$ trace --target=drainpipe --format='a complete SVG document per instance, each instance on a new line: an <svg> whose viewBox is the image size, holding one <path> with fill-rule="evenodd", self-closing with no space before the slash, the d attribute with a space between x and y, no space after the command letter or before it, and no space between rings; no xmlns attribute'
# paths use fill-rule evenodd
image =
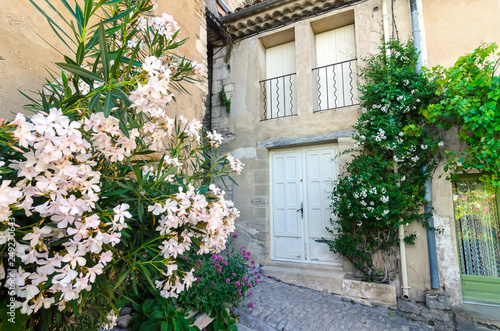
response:
<svg viewBox="0 0 500 331"><path fill-rule="evenodd" d="M389 20L387 4L386 0L381 0L382 4L383 25L384 33L384 42L387 44L389 41ZM390 55L390 51L387 47L386 52L386 56L389 57Z"/></svg>
<svg viewBox="0 0 500 331"><path fill-rule="evenodd" d="M407 267L406 250L406 246L404 241L405 235L404 225L402 224L398 227L399 237L400 253L401 265L401 269L402 291L402 298L408 301L409 297L409 290L410 290L408 278ZM394 172L397 173L397 165L395 162L394 167ZM398 182L398 186L400 185Z"/></svg>
<svg viewBox="0 0 500 331"><path fill-rule="evenodd" d="M404 231L404 225L402 224L398 227L399 235L400 250L401 268L402 294L403 299L409 299L409 288L410 290L408 279L407 269L406 248L404 240L405 236ZM383 20L384 40L386 44L389 42L389 22L388 9L386 0L381 0ZM389 57L390 55L390 49L386 47L386 56ZM394 168L394 172L397 173L397 166L395 163Z"/></svg>
<svg viewBox="0 0 500 331"><path fill-rule="evenodd" d="M431 283L431 289L440 289L438 269L436 246L435 231L433 230L434 226L434 221L432 216L430 216L426 220L431 229L427 229L427 238ZM421 70L423 60L422 57L421 36L419 24L419 11L421 12L421 0L410 0L410 4L412 27L412 32L414 43L414 45L419 53L419 55L415 70L418 72ZM432 215L433 209L432 203L431 178L428 178L425 183L425 198L424 209L426 213L430 213ZM425 173L426 168L422 169Z"/></svg>

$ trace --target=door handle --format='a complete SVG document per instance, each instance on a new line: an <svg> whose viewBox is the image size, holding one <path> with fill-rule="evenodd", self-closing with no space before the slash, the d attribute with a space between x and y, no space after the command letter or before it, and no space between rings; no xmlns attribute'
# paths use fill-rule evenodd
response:
<svg viewBox="0 0 500 331"><path fill-rule="evenodd" d="M303 218L303 214L304 212L303 207L303 203L301 203L301 208L296 210L301 212L301 218Z"/></svg>

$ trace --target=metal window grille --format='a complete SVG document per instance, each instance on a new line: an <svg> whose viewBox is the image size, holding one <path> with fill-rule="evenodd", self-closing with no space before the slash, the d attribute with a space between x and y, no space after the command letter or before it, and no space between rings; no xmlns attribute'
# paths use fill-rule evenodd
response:
<svg viewBox="0 0 500 331"><path fill-rule="evenodd" d="M317 101L315 107L315 111L319 111L350 106L358 104L357 86L356 85L357 70L356 59L345 61L329 65L318 67L313 69L314 76L316 81Z"/></svg>
<svg viewBox="0 0 500 331"><path fill-rule="evenodd" d="M266 120L292 116L296 115L296 74L293 73L260 81L261 91L262 91L263 111L262 120Z"/></svg>

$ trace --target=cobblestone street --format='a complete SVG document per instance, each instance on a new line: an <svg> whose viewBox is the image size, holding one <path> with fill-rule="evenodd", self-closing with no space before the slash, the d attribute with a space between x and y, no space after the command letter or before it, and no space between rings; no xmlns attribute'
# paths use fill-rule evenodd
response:
<svg viewBox="0 0 500 331"><path fill-rule="evenodd" d="M375 331L382 330L398 330L403 331L432 330L432 328L422 323L407 320L389 309L380 307L372 308L344 300L339 296L333 295L283 283L269 278L264 277L261 283L253 289L253 296L238 308L234 312L240 316L240 324L238 328L243 331L254 330L264 331L283 330L327 331L332 330L354 330L358 331L367 330ZM248 307L249 302L254 304L253 308Z"/></svg>

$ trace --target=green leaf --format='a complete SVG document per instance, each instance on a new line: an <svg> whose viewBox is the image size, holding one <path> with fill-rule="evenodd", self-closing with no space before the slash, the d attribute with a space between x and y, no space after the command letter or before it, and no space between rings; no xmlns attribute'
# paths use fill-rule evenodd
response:
<svg viewBox="0 0 500 331"><path fill-rule="evenodd" d="M118 15L112 17L102 22L105 24L108 24L116 21L120 19L129 15L129 13L136 9L135 8L136 7L131 8Z"/></svg>
<svg viewBox="0 0 500 331"><path fill-rule="evenodd" d="M85 0L84 11L83 15L84 21L85 26L86 26L91 16L92 8L93 4L93 0Z"/></svg>
<svg viewBox="0 0 500 331"><path fill-rule="evenodd" d="M154 282L152 280L148 270L141 264L138 264L139 268L142 270L144 275L151 286L153 288L155 288Z"/></svg>
<svg viewBox="0 0 500 331"><path fill-rule="evenodd" d="M116 76L118 68L119 68L120 62L115 60L115 61L112 67L111 68L111 72L110 74L113 79ZM121 47L115 57L116 58L121 58L122 55L125 49L125 48Z"/></svg>
<svg viewBox="0 0 500 331"><path fill-rule="evenodd" d="M129 132L127 126L121 113L118 108L114 113L115 117L119 120L119 126L121 130L127 138L130 138Z"/></svg>
<svg viewBox="0 0 500 331"><path fill-rule="evenodd" d="M54 63L58 66L64 70L66 70L73 73L74 74L91 79L97 81L104 82L104 80L94 73L83 68L77 65L66 63Z"/></svg>
<svg viewBox="0 0 500 331"><path fill-rule="evenodd" d="M107 5L110 5L120 3L124 1L122 0L109 0L111 1L107 1L103 4Z"/></svg>
<svg viewBox="0 0 500 331"><path fill-rule="evenodd" d="M139 50L140 44L138 43L134 49L130 57L130 58L127 69L125 73L125 77L127 80L130 75L131 70L134 65L134 60Z"/></svg>
<svg viewBox="0 0 500 331"><path fill-rule="evenodd" d="M101 63L103 68L104 76L105 80L108 81L109 79L109 67L110 59L109 61L108 47L106 41L106 36L104 26L102 20L99 24L99 42L101 57Z"/></svg>
<svg viewBox="0 0 500 331"><path fill-rule="evenodd" d="M59 32L60 32L64 35L70 40L76 44L74 40L66 33L64 29L63 29L48 16L33 0L29 0L38 11L46 18L49 23L49 24L58 37L67 47L71 49L64 38L61 36Z"/></svg>
<svg viewBox="0 0 500 331"><path fill-rule="evenodd" d="M89 111L93 112L95 110L96 106L100 99L100 94L98 91L91 99L89 103Z"/></svg>
<svg viewBox="0 0 500 331"><path fill-rule="evenodd" d="M83 13L78 3L75 2L75 9L74 11L76 15L75 17L77 22L79 34L80 37L82 37L82 33L84 26L84 22Z"/></svg>
<svg viewBox="0 0 500 331"><path fill-rule="evenodd" d="M111 113L111 109L113 108L113 104L112 95L111 91L108 91L105 99L103 111L105 117L108 118Z"/></svg>
<svg viewBox="0 0 500 331"><path fill-rule="evenodd" d="M120 276L115 285L113 288L113 290L116 290L124 281L131 271L131 269L129 268L125 268L125 272ZM123 272L123 269L122 270Z"/></svg>
<svg viewBox="0 0 500 331"><path fill-rule="evenodd" d="M82 41L78 47L76 55L76 63L79 67L83 63L85 52L85 46L83 42Z"/></svg>

